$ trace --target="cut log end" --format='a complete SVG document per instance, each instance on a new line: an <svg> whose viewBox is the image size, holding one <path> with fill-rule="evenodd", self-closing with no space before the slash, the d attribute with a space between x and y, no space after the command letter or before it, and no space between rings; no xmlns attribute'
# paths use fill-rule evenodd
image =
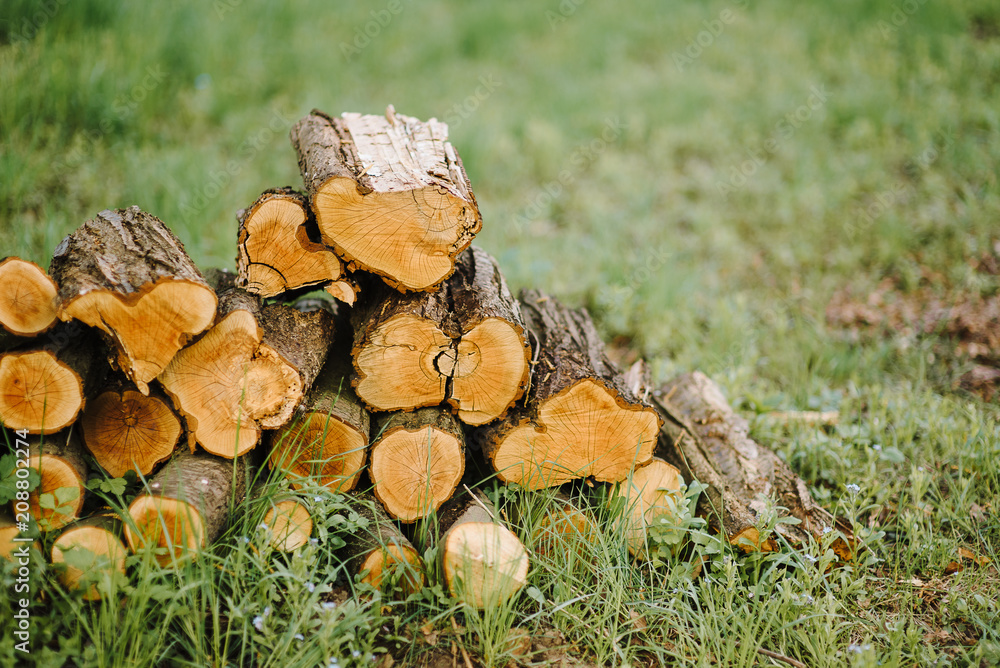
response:
<svg viewBox="0 0 1000 668"><path fill-rule="evenodd" d="M421 590L425 583L422 560L418 552L409 544L391 544L371 551L364 557L358 570L364 574L361 581L378 589L393 580L406 596Z"/></svg>
<svg viewBox="0 0 1000 668"><path fill-rule="evenodd" d="M501 417L522 393L529 373L530 350L526 345L523 332L519 332L509 321L497 318L488 318L463 335L456 348L451 352L450 367L445 373L452 377L452 388L450 402L458 411L459 418L468 425L481 425Z"/></svg>
<svg viewBox="0 0 1000 668"><path fill-rule="evenodd" d="M144 393L148 392L148 384L161 372L190 337L201 332L211 325L216 309L216 294L205 285L188 281L164 280L151 286L137 297L125 301L115 292L95 291L84 294L64 304L63 319L75 318L108 334L118 349L117 363Z"/></svg>
<svg viewBox="0 0 1000 668"><path fill-rule="evenodd" d="M520 540L506 527L487 522L464 522L454 527L446 534L443 547L443 567L445 579L449 589L457 598L476 608L494 607L513 596L527 581L529 558Z"/></svg>
<svg viewBox="0 0 1000 668"><path fill-rule="evenodd" d="M586 546L593 545L598 538L598 528L592 519L580 508L560 493L538 522L533 533L536 549L539 553L551 556L558 555L563 563L568 562L572 554L578 559L586 559Z"/></svg>
<svg viewBox="0 0 1000 668"><path fill-rule="evenodd" d="M83 383L80 377L54 354L44 350L8 353L0 356L0 417L7 428L18 430L25 429L32 433L53 433L72 423L84 405Z"/></svg>
<svg viewBox="0 0 1000 668"><path fill-rule="evenodd" d="M286 552L292 552L308 543L313 530L313 519L307 506L296 498L284 498L275 502L265 514L263 522L268 528L270 544L276 549Z"/></svg>
<svg viewBox="0 0 1000 668"><path fill-rule="evenodd" d="M38 470L40 477L40 484L29 495L29 514L34 517L41 531L53 531L61 528L78 518L83 507L86 490L86 470L75 449L76 445L74 440L72 450L65 452L49 452L45 446L39 450L33 447L29 461L29 467Z"/></svg>
<svg viewBox="0 0 1000 668"><path fill-rule="evenodd" d="M347 492L355 487L366 460L367 434L363 433L354 425L343 421L335 416L313 413L298 420L276 432L270 455L270 465L288 476L293 487L299 488L312 481L336 491Z"/></svg>
<svg viewBox="0 0 1000 668"><path fill-rule="evenodd" d="M50 328L57 320L58 311L57 286L47 273L36 264L15 257L11 257L0 262L0 325L10 333L20 336L34 336Z"/></svg>
<svg viewBox="0 0 1000 668"><path fill-rule="evenodd" d="M129 513L135 526L135 530L126 522L125 534L129 545L133 552L153 547L155 560L162 566L194 559L207 544L203 518L196 507L182 500L144 494L137 497L129 507Z"/></svg>
<svg viewBox="0 0 1000 668"><path fill-rule="evenodd" d="M355 304L360 293L360 288L354 281L347 279L342 279L331 283L324 288L326 292L336 299L350 306Z"/></svg>
<svg viewBox="0 0 1000 668"><path fill-rule="evenodd" d="M354 349L354 364L358 374L355 380L355 387L359 397L375 410L411 410L422 406L437 405L445 399L447 378L438 368L439 363L449 366L454 364L450 356L452 340L428 320L407 314L389 319L368 335L368 343Z"/></svg>
<svg viewBox="0 0 1000 668"><path fill-rule="evenodd" d="M435 511L452 495L464 472L464 446L455 434L432 426L412 430L401 427L383 435L372 450L371 475L374 482L374 492L390 515L404 522L411 522L424 517Z"/></svg>
<svg viewBox="0 0 1000 668"><path fill-rule="evenodd" d="M188 420L188 426L197 442L208 452L230 458L241 455L254 447L259 439L259 430L253 419L254 411L278 401L266 383L269 375L260 373L249 363L260 343L261 333L254 316L245 310L234 310L199 340L178 353L159 377L165 390Z"/></svg>
<svg viewBox="0 0 1000 668"><path fill-rule="evenodd" d="M275 296L289 290L320 285L340 278L342 274L342 262L330 249L309 239L307 224L309 217L308 203L304 196L286 189L265 192L241 217L238 260L239 286L264 298Z"/></svg>
<svg viewBox="0 0 1000 668"><path fill-rule="evenodd" d="M644 556L647 552L649 530L663 520L672 521L675 517L676 508L683 501L679 496L681 481L678 469L660 459L654 459L650 463L634 471L628 479L617 485L610 499L621 499L622 526L629 551L635 556Z"/></svg>
<svg viewBox="0 0 1000 668"><path fill-rule="evenodd" d="M83 595L84 600L92 601L102 599L102 591L113 590L116 584L124 578L127 550L116 533L103 526L87 524L86 521L66 529L54 542L51 551L51 560L53 564L65 564L65 570L61 576L62 583L68 589L80 589L87 585Z"/></svg>
<svg viewBox="0 0 1000 668"><path fill-rule="evenodd" d="M13 517L6 508L0 508L0 558L11 560L25 555L29 549L42 550L39 541L27 542L18 539L23 537Z"/></svg>
<svg viewBox="0 0 1000 668"><path fill-rule="evenodd" d="M504 436L491 454L492 462L501 479L533 489L555 486L576 478L592 476L599 481L613 482L623 480L633 468L651 458L659 428L659 420L653 409L620 401L613 391L598 381L588 379L581 381L545 402L539 410L536 423L526 419Z"/></svg>
<svg viewBox="0 0 1000 668"><path fill-rule="evenodd" d="M147 476L155 466L169 458L182 432L180 420L164 399L156 396L146 396L134 390L126 389L121 391L109 390L102 393L89 403L81 419L81 423L85 445L100 465L113 477L121 477L130 469Z"/></svg>

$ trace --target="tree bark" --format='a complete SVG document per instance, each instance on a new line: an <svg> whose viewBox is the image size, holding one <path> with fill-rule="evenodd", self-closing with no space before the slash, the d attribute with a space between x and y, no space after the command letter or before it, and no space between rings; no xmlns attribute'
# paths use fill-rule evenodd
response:
<svg viewBox="0 0 1000 668"><path fill-rule="evenodd" d="M442 567L446 585L453 596L470 606L481 609L499 605L513 596L526 583L529 566L528 554L520 540L500 522L495 507L485 495L475 490L471 495L453 498L439 511L440 525L445 532L440 541Z"/></svg>
<svg viewBox="0 0 1000 668"><path fill-rule="evenodd" d="M433 513L451 496L465 472L465 449L464 436L459 423L450 413L439 408L429 407L410 413L400 412L387 415L377 420L374 439L371 448L370 476L374 485L374 494L382 503L389 515L403 522L412 522Z"/></svg>
<svg viewBox="0 0 1000 668"><path fill-rule="evenodd" d="M603 344L586 310L571 311L554 299L536 291L526 291L521 294L522 314L533 339L535 361L530 386L523 403L508 412L504 418L477 431L475 436L503 482L520 484L533 489L559 485L569 480L591 476L600 481L615 482L625 479L633 469L650 461L660 421L654 410L639 399L626 384L612 362L606 357Z"/></svg>
<svg viewBox="0 0 1000 668"><path fill-rule="evenodd" d="M337 251L351 270L362 269L378 274L390 285L402 291L418 291L432 288L453 273L455 257L470 244L483 222L459 155L447 140L447 125L433 119L426 122L396 113L390 105L384 117L346 113L337 119L315 110L292 127L290 135L323 242Z"/></svg>
<svg viewBox="0 0 1000 668"><path fill-rule="evenodd" d="M99 373L100 346L90 330L75 322L61 324L41 337L31 340L31 345L0 354L0 419L7 428L37 433L51 434L64 428L76 420Z"/></svg>
<svg viewBox="0 0 1000 668"><path fill-rule="evenodd" d="M105 332L116 354L114 360L143 393L148 392L148 383L156 377L190 338L210 327L216 308L216 296L185 252L182 244L159 219L134 207L102 211L63 240L56 249L49 271L58 285L63 319L75 318Z"/></svg>
<svg viewBox="0 0 1000 668"><path fill-rule="evenodd" d="M80 419L84 444L97 462L111 477L119 478L131 469L144 476L148 476L156 466L170 457L183 431L181 420L174 411L168 398L154 388L145 396L122 375L112 374L105 381L102 387L89 402Z"/></svg>
<svg viewBox="0 0 1000 668"><path fill-rule="evenodd" d="M264 298L277 296L287 291L307 287L320 287L341 279L343 272L342 263L334 252L319 242L319 233L306 197L289 187L267 190L248 208L238 213L239 228L238 239L238 286Z"/></svg>
<svg viewBox="0 0 1000 668"><path fill-rule="evenodd" d="M341 550L341 558L351 578L360 576L360 582L379 588L388 583L387 577L401 588L405 596L418 591L425 585L423 562L419 554L374 498L366 494L355 494L351 506L368 524L367 528L356 532Z"/></svg>
<svg viewBox="0 0 1000 668"><path fill-rule="evenodd" d="M230 518L230 510L236 507L246 498L250 473L246 458L228 460L205 453L191 453L181 450L149 482L146 489L135 498L128 509L133 524L126 524L126 536L130 548L135 551L145 548L165 548L165 552L154 557L161 566L193 559L217 539Z"/></svg>
<svg viewBox="0 0 1000 668"><path fill-rule="evenodd" d="M775 530L793 545L802 545L811 537L819 539L826 530L837 528L852 542L850 530L814 501L804 482L773 451L750 440L748 422L731 409L718 386L702 373L695 372L677 377L660 388L652 401L664 420L657 448L658 455L674 463L686 480L696 479L708 487L699 504L699 509L713 528L725 533L730 542L746 551L759 550L771 551L777 548L774 536L761 537L757 525L766 505L761 496L771 498L785 513L802 520L800 525L778 524ZM841 558L850 559L853 547L838 537L833 548Z"/></svg>
<svg viewBox="0 0 1000 668"><path fill-rule="evenodd" d="M77 521L65 529L53 543L50 555L52 564L65 564L65 569L60 575L60 580L67 589L78 589L86 585L82 599L90 601L100 600L103 593L112 592L125 581L125 562L127 550L123 543L124 524L118 515L108 510Z"/></svg>
<svg viewBox="0 0 1000 668"><path fill-rule="evenodd" d="M56 323L58 314L57 285L47 273L35 263L26 261L16 257L8 257L0 260L0 328L11 334L23 337L35 336L49 329Z"/></svg>

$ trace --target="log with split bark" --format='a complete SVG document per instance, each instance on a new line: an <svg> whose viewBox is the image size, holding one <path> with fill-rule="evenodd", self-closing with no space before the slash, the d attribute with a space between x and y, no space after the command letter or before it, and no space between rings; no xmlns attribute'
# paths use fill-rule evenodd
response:
<svg viewBox="0 0 1000 668"><path fill-rule="evenodd" d="M91 601L101 599L105 593L113 592L125 580L125 562L127 550L123 543L124 524L118 515L109 510L105 510L75 522L64 529L53 543L50 556L52 564L62 564L64 569L60 575L60 580L67 589L83 589L82 599Z"/></svg>
<svg viewBox="0 0 1000 668"><path fill-rule="evenodd" d="M380 275L390 285L406 292L431 289L451 274L455 257L468 246L483 224L474 195L458 154L447 140L447 125L432 119L426 122L396 113L391 105L384 116L346 113L336 119L316 110L301 120L291 129L291 138L323 243L334 248L352 270L361 269Z"/></svg>
<svg viewBox="0 0 1000 668"><path fill-rule="evenodd" d="M249 208L239 211L238 253L237 262L238 278L237 285L264 298L277 296L287 291L323 287L332 295L350 304L355 300L353 285L344 274L343 264L334 252L319 242L319 232L307 198L289 187L265 191Z"/></svg>
<svg viewBox="0 0 1000 668"><path fill-rule="evenodd" d="M626 384L615 366L606 356L604 346L588 313L569 309L554 299L536 291L524 291L520 299L525 321L535 340L535 360L530 388L524 400L499 420L480 429L476 436L501 480L534 489L558 485L576 478L594 477L598 481L615 482L624 480L633 469L650 461L660 425L660 419L652 408L641 401Z"/></svg>
<svg viewBox="0 0 1000 668"><path fill-rule="evenodd" d="M163 566L192 560L219 537L230 518L230 510L245 501L250 476L249 465L245 457L229 460L203 452L191 453L182 449L149 481L144 490L129 505L130 522L126 522L125 533L129 547L134 551L153 548L155 560Z"/></svg>
<svg viewBox="0 0 1000 668"><path fill-rule="evenodd" d="M62 323L44 335L33 339L25 346L0 354L0 422L10 429L47 434L62 430L76 420L96 379L103 375L99 359L102 355L102 347L90 329L76 322Z"/></svg>
<svg viewBox="0 0 1000 668"><path fill-rule="evenodd" d="M323 311L303 313L287 305L271 304L262 307L257 297L238 288L220 295L217 323L203 336L177 354L159 377L162 386L186 419L191 437L208 452L230 458L242 455L257 445L261 429L281 427L291 420L295 409L323 366L334 331L332 318Z"/></svg>
<svg viewBox="0 0 1000 668"><path fill-rule="evenodd" d="M501 417L523 394L529 375L530 352L519 305L512 296L494 259L474 246L459 256L454 274L437 291L402 295L371 288L351 317L355 333L353 356L357 375L354 381L358 395L375 411L408 410L449 402L461 421L478 426Z"/></svg>
<svg viewBox="0 0 1000 668"><path fill-rule="evenodd" d="M839 530L846 539L838 537L832 546L840 558L849 559L853 551L853 538L849 529L814 501L804 481L771 450L751 440L747 421L732 410L718 386L701 372L680 375L654 393L653 402L664 421L656 453L676 465L686 480L696 479L707 486L698 507L713 528L724 533L730 542L745 551L777 549L776 536L761 536L758 527L770 503L784 514L800 519L801 524L778 524L775 529L778 535L794 546L807 543L810 538L820 539L826 531Z"/></svg>
<svg viewBox="0 0 1000 668"><path fill-rule="evenodd" d="M438 516L440 530L444 532L439 543L442 570L447 588L455 598L475 608L495 607L512 597L526 584L529 565L528 553L516 535L504 525L493 504L481 491L475 491L455 497L442 508Z"/></svg>
<svg viewBox="0 0 1000 668"><path fill-rule="evenodd" d="M377 420L371 451L370 477L374 485L374 493L391 516L405 522L411 522L425 517L436 510L450 498L465 472L465 440L460 424L449 411L430 406L410 413L400 412L390 414Z"/></svg>
<svg viewBox="0 0 1000 668"><path fill-rule="evenodd" d="M392 582L406 595L419 591L425 584L424 566L421 556L378 502L368 494L355 494L352 498L351 506L366 523L366 527L355 531L341 551L340 556L351 578L359 578L360 582L379 588Z"/></svg>
<svg viewBox="0 0 1000 668"><path fill-rule="evenodd" d="M74 318L103 331L111 345L114 363L146 394L149 384L165 367L189 339L209 327L216 312L216 296L185 252L182 244L158 218L133 206L126 209L102 211L63 240L56 249L49 270L59 287L62 319Z"/></svg>

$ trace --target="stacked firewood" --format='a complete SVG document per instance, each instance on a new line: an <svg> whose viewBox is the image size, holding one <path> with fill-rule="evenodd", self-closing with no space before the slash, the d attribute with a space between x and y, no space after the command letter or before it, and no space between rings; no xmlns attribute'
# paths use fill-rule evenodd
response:
<svg viewBox="0 0 1000 668"><path fill-rule="evenodd" d="M136 207L102 211L58 244L48 271L14 257L0 262L0 421L25 444L42 481L26 502L14 502L14 516L31 515L45 531L62 531L51 554L57 562L66 550L80 547L109 557L110 568L123 570L125 552L153 546L162 565L193 557L219 537L232 518L232 501L254 496L253 470L264 465L289 478L292 491L317 483L355 498L371 529L342 550L350 571L377 585L388 567L405 570L404 587L415 591L425 582L421 556L406 537L414 522L432 519L439 528L442 570L453 594L472 605L487 606L514 594L527 578L529 554L470 473L486 466L500 482L536 491L580 480L610 485L629 498L624 537L636 557L643 556L647 527L677 505L663 500L695 477L709 487L700 508L714 528L745 549L775 549L774 539L757 533L761 496L771 496L803 523L778 525L791 543L801 543L833 526L833 518L812 501L804 484L771 452L748 439L746 425L702 374L684 376L653 392L641 364L624 374L610 361L591 317L535 290L513 296L494 258L471 244L483 222L465 170L443 123L399 115L390 107L384 116L309 114L290 131L305 189L271 188L238 214L237 271L199 271L165 223ZM134 470L146 483L123 517L107 511L81 519L89 476L97 467L113 478ZM278 549L295 550L311 537L314 509L300 494L273 498L265 519ZM587 531L593 521L561 494L547 531ZM5 549L17 526L8 518L0 520L0 548ZM70 584L82 574L66 569Z"/></svg>

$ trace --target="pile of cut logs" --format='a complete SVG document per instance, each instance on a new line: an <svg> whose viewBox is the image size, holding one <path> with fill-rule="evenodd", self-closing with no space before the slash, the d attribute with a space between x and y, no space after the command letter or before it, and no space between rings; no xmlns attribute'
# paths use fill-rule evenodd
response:
<svg viewBox="0 0 1000 668"><path fill-rule="evenodd" d="M423 566L407 535L415 521L432 518L441 528L442 569L451 592L471 605L485 606L510 596L526 581L529 553L476 485L471 470L485 466L500 482L534 490L581 480L612 485L627 501L627 548L643 557L648 527L670 510L683 478L707 484L699 509L714 529L745 550L774 550L776 538L758 534L762 497L770 497L802 523L777 525L787 541L798 545L834 526L834 518L813 502L803 482L774 454L747 438L747 423L730 409L716 386L700 373L687 374L654 391L641 362L622 374L612 363L589 315L531 289L514 299L494 258L471 244L483 222L464 168L443 123L404 116L389 108L384 116L311 112L290 131L305 189L269 189L238 215L237 271L199 271L165 223L136 207L102 211L58 244L48 271L15 257L0 262L0 416L12 445L28 449L41 483L0 521L0 549L9 553L20 522L30 516L43 531L59 531L50 556L56 562L75 549L106 556L108 568L123 570L126 552L154 545L161 564L191 558L218 538L232 519L233 502L254 495L253 476L266 466L288 477L293 491L317 482L356 500L371 529L344 548L344 564L376 586L389 566L406 569L405 586L412 591L424 583ZM295 550L311 536L314 508L298 493L273 498L265 520L277 549ZM87 476L120 477L132 469L146 482L125 513L87 512ZM566 497L557 495L545 531L585 532L592 521ZM71 586L83 575L76 558L63 579Z"/></svg>

